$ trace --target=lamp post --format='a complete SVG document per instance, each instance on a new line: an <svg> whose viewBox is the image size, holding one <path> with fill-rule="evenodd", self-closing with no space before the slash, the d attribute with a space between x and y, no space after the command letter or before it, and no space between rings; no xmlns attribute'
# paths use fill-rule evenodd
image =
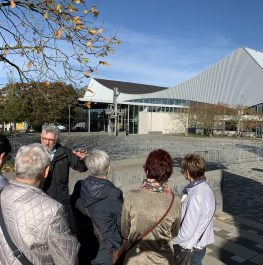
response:
<svg viewBox="0 0 263 265"><path fill-rule="evenodd" d="M119 92L117 87L114 87L113 94L113 98L114 114L114 126L115 136L118 136L118 114L117 103L117 99L120 94L120 92Z"/></svg>
<svg viewBox="0 0 263 265"><path fill-rule="evenodd" d="M71 130L71 106L69 103L68 108L68 129L69 127L68 131L70 134Z"/></svg>

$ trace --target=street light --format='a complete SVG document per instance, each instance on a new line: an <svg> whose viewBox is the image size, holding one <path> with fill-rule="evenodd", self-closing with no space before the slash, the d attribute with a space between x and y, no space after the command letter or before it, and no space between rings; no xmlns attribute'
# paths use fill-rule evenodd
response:
<svg viewBox="0 0 263 265"><path fill-rule="evenodd" d="M82 105L77 102L73 104L72 103L68 105L68 129L69 127L68 131L70 134L71 130L71 109L72 105L74 107L83 107L83 105Z"/></svg>
<svg viewBox="0 0 263 265"><path fill-rule="evenodd" d="M120 94L120 92L119 92L117 87L114 87L113 91L114 93L113 92L113 97L114 113L114 124L115 136L118 136L118 116L117 103L117 99Z"/></svg>

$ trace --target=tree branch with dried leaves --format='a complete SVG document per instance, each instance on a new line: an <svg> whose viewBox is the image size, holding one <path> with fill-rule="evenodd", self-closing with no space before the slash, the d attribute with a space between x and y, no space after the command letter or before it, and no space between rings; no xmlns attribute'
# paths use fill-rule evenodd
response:
<svg viewBox="0 0 263 265"><path fill-rule="evenodd" d="M0 16L1 20L0 33L0 60L5 66L15 70L22 82L28 82L33 80L42 81L61 81L65 82L67 80L76 85L85 77L90 77L100 64L107 66L108 64L103 58L112 53L115 45L120 44L120 41L114 36L106 37L102 28L95 23L100 13L96 6L88 6L84 0L23 0L19 1L9 0L2 0L0 3Z"/></svg>

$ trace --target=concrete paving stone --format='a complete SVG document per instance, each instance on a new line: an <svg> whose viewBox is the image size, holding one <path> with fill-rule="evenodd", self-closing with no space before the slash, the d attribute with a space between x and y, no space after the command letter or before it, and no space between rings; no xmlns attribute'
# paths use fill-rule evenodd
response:
<svg viewBox="0 0 263 265"><path fill-rule="evenodd" d="M226 240L217 236L215 236L215 241L214 245L218 246L218 247L233 253L233 255L238 255L242 257L243 258L248 259L258 254L258 253L245 247L234 242L229 240Z"/></svg>
<svg viewBox="0 0 263 265"><path fill-rule="evenodd" d="M229 232L230 233L235 236L239 236L240 235L239 228L234 226L234 225L227 224L223 222L219 222L221 221L215 219L214 223L214 227L215 226Z"/></svg>
<svg viewBox="0 0 263 265"><path fill-rule="evenodd" d="M253 226L253 227L259 229L257 230L262 230L263 232L263 222L261 223L255 223Z"/></svg>
<svg viewBox="0 0 263 265"><path fill-rule="evenodd" d="M217 258L219 260L224 262L230 258L230 257L234 255L234 254L229 251L226 250L221 248L214 244L213 245L209 245L210 250L213 250L211 251L206 255L211 256Z"/></svg>
<svg viewBox="0 0 263 265"><path fill-rule="evenodd" d="M203 260L202 263L204 265L224 265L227 264L223 262L214 257L207 255L206 255Z"/></svg>
<svg viewBox="0 0 263 265"><path fill-rule="evenodd" d="M220 237L225 238L226 238L229 233L229 232L225 230L221 230L219 231L214 231L214 234Z"/></svg>
<svg viewBox="0 0 263 265"><path fill-rule="evenodd" d="M258 253L262 252L262 251L258 246L257 248L257 244L255 242L248 239L242 237L238 237L234 242L240 245L247 247L249 249L254 251Z"/></svg>
<svg viewBox="0 0 263 265"><path fill-rule="evenodd" d="M262 229L263 231L263 225L262 222L261 224L259 219L259 222L253 221L252 220L248 220L248 219L237 216L235 216L235 223L242 224L243 224L253 227L257 226L261 227L257 229Z"/></svg>
<svg viewBox="0 0 263 265"><path fill-rule="evenodd" d="M241 257L237 255L235 255L229 258L239 263L242 263L246 261L246 259Z"/></svg>
<svg viewBox="0 0 263 265"><path fill-rule="evenodd" d="M259 244L256 244L255 247L262 249L263 249L263 245Z"/></svg>
<svg viewBox="0 0 263 265"><path fill-rule="evenodd" d="M244 230L240 230L240 236L251 240L257 243L262 244L263 244L263 237L258 235Z"/></svg>
<svg viewBox="0 0 263 265"><path fill-rule="evenodd" d="M208 254L212 252L213 250L211 248L207 247L206 250L206 254Z"/></svg>
<svg viewBox="0 0 263 265"><path fill-rule="evenodd" d="M257 231L250 229L249 229L246 231L256 234L258 234Z"/></svg>
<svg viewBox="0 0 263 265"><path fill-rule="evenodd" d="M251 259L251 261L258 265L262 265L263 263L263 254L259 254L261 255L258 255Z"/></svg>

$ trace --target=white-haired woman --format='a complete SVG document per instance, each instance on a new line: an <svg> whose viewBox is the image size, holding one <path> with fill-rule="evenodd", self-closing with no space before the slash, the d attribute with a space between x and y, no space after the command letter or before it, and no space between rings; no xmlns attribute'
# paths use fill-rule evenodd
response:
<svg viewBox="0 0 263 265"><path fill-rule="evenodd" d="M72 202L77 224L78 237L81 244L81 248L79 254L79 263L87 265L89 261L91 265L99 264L111 265L112 259L111 253L120 247L121 243L121 212L123 200L123 195L121 190L114 186L112 182L107 179L110 167L110 162L108 154L106 152L99 150L94 150L89 153L85 160L85 164L89 170L89 175L86 179L78 181L75 186L72 196Z"/></svg>

